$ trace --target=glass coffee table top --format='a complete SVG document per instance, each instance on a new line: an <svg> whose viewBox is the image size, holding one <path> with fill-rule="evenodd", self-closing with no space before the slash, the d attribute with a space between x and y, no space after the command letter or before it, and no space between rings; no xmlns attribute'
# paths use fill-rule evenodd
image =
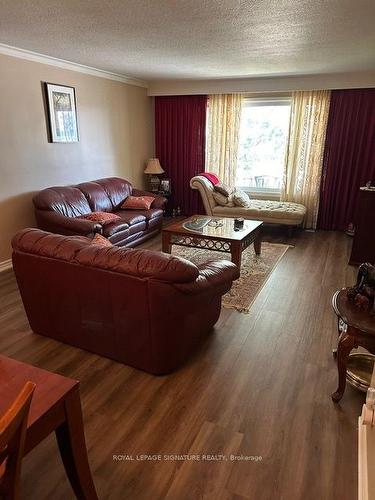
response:
<svg viewBox="0 0 375 500"><path fill-rule="evenodd" d="M207 237L212 237L237 240L242 240L244 236L252 232L264 223L262 221L248 220L244 220L243 227L239 228L235 227L235 218L228 218L196 215L165 227L162 231L185 234L194 233Z"/></svg>

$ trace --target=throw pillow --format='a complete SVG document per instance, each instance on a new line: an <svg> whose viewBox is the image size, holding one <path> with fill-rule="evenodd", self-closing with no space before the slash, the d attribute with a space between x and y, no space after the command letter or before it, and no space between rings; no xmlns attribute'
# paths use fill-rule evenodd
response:
<svg viewBox="0 0 375 500"><path fill-rule="evenodd" d="M213 194L213 197L216 203L221 206L233 207L234 205L233 201L233 197L232 195L228 196L224 196L223 194L214 191L212 194Z"/></svg>
<svg viewBox="0 0 375 500"><path fill-rule="evenodd" d="M84 215L77 217L79 218L92 221L93 222L97 222L103 225L105 225L121 219L121 217L115 214L107 212L92 212L92 213Z"/></svg>
<svg viewBox="0 0 375 500"><path fill-rule="evenodd" d="M249 207L250 203L250 199L246 192L243 191L237 188L233 194L233 201L236 206L243 207Z"/></svg>
<svg viewBox="0 0 375 500"><path fill-rule="evenodd" d="M220 182L218 177L214 174L209 172L202 172L204 173L199 173L198 176L202 176L204 177L208 180L214 185L218 184Z"/></svg>
<svg viewBox="0 0 375 500"><path fill-rule="evenodd" d="M108 239L101 235L102 234L97 233L94 237L91 242L91 244L94 244L106 247L112 247L113 245Z"/></svg>
<svg viewBox="0 0 375 500"><path fill-rule="evenodd" d="M227 197L232 194L234 190L233 188L222 183L217 183L219 184L214 185L214 190Z"/></svg>
<svg viewBox="0 0 375 500"><path fill-rule="evenodd" d="M122 209L146 210L149 210L151 207L151 205L155 199L154 197L146 196L134 197L136 196L128 196L124 202L121 206Z"/></svg>

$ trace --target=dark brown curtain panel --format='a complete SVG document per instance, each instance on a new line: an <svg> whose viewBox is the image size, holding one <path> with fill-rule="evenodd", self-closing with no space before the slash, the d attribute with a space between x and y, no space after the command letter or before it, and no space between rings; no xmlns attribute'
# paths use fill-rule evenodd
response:
<svg viewBox="0 0 375 500"><path fill-rule="evenodd" d="M318 228L330 230L345 230L354 219L357 200L360 186L364 185L370 180L375 182L375 89L357 89L353 90L332 90L330 109L328 120L320 196L320 204L318 220Z"/></svg>
<svg viewBox="0 0 375 500"><path fill-rule="evenodd" d="M180 207L183 214L188 215L204 213L202 203L198 191L190 189L190 179L205 170L206 115L207 105L207 95L198 95L196 96L163 96L155 98L155 145L156 155L171 181L172 196L170 205L174 208Z"/></svg>

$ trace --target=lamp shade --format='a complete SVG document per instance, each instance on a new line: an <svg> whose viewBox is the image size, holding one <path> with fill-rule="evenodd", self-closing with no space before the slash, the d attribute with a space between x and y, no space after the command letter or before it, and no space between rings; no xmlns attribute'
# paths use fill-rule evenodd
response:
<svg viewBox="0 0 375 500"><path fill-rule="evenodd" d="M144 171L144 173L149 174L160 174L164 173L164 171L161 166L158 158L152 158L148 160L147 165Z"/></svg>

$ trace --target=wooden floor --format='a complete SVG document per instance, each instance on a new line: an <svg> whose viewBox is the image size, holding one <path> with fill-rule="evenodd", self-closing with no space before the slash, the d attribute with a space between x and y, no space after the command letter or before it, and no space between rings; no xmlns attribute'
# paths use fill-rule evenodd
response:
<svg viewBox="0 0 375 500"><path fill-rule="evenodd" d="M352 500L356 498L357 480L357 422L364 396L349 386L340 405L333 404L329 396L336 386L336 366L330 351L336 344L336 321L330 303L332 294L337 288L353 283L356 270L347 266L351 241L344 234L331 232L305 233L298 235L295 248L289 249L258 296L248 315L224 309L213 334L193 359L178 371L168 376L156 377L34 334L30 331L12 271L0 274L0 349L3 354L80 380L88 451L96 486L100 499L167 500L318 499ZM23 498L33 500L74 498L59 458L55 440L52 436L25 458L23 465ZM229 460L211 461L203 458L199 461L140 461L136 457L143 454L170 455L226 455ZM261 457L258 461L230 461L230 454ZM133 455L133 461L115 461L112 455ZM160 250L160 237L143 246ZM270 234L271 240L288 240L282 235Z"/></svg>

